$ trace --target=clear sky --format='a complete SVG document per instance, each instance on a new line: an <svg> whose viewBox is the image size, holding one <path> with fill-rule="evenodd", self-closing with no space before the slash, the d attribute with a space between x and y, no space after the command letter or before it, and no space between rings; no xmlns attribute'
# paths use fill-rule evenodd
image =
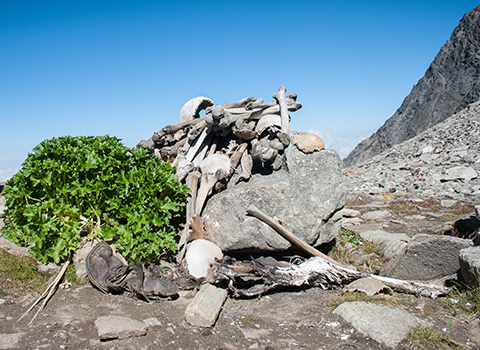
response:
<svg viewBox="0 0 480 350"><path fill-rule="evenodd" d="M287 93L296 92L304 108L292 114L291 128L300 131L315 131L343 157L362 139L371 135L391 116L424 73L463 15L478 5L478 0L332 1L210 1L38 0L0 0L0 182L18 170L28 153L44 139L67 135L110 135L119 137L130 148L166 125L177 123L179 111L185 102L196 96L206 96L221 104L252 96L270 101L280 85L287 86Z"/></svg>

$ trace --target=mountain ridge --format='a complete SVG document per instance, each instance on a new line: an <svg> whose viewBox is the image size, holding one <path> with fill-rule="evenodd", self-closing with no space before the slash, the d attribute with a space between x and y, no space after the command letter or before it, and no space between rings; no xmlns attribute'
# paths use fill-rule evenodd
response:
<svg viewBox="0 0 480 350"><path fill-rule="evenodd" d="M449 40L444 44L424 75L417 83L394 114L372 135L358 144L343 161L346 167L352 166L368 159L395 145L413 137L446 119L480 98L480 4L463 16L458 25L453 31Z"/></svg>

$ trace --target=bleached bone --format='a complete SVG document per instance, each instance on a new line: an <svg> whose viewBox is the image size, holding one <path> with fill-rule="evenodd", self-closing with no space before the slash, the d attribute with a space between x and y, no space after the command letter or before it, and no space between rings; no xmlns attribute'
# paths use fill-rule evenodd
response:
<svg viewBox="0 0 480 350"><path fill-rule="evenodd" d="M229 172L228 177L231 177L235 171L242 157L242 156L247 148L248 144L246 142L241 144L238 148L232 155L230 159L231 163L231 167Z"/></svg>
<svg viewBox="0 0 480 350"><path fill-rule="evenodd" d="M190 120L180 123L176 125L168 125L163 128L159 131L156 133L160 136L163 136L167 134L173 134L180 130L182 130L194 125L204 120L204 118L196 118L191 120Z"/></svg>
<svg viewBox="0 0 480 350"><path fill-rule="evenodd" d="M279 115L273 114L267 114L269 115L264 115L257 123L256 127L255 128L256 133L260 136L267 128L276 128L281 129L281 118Z"/></svg>
<svg viewBox="0 0 480 350"><path fill-rule="evenodd" d="M187 140L187 138L185 138L175 143L171 146L169 146L163 147L159 149L161 155L165 155L169 158L175 158L177 155L180 148L180 147L184 146Z"/></svg>
<svg viewBox="0 0 480 350"><path fill-rule="evenodd" d="M198 123L193 126L188 133L188 138L191 140L193 140L197 138L207 126L208 123L207 122L206 118L204 118Z"/></svg>
<svg viewBox="0 0 480 350"><path fill-rule="evenodd" d="M287 105L290 104L292 104L296 102L297 98L297 94L295 93L292 93L288 94L285 98Z"/></svg>
<svg viewBox="0 0 480 350"><path fill-rule="evenodd" d="M264 104L264 99L262 98L260 98L256 100L257 101L247 103L244 108L246 109L244 110L252 110Z"/></svg>
<svg viewBox="0 0 480 350"><path fill-rule="evenodd" d="M203 206L207 197L211 192L216 182L223 177L227 176L227 175L230 170L231 162L229 157L223 154L216 153L204 159L200 164L200 169L202 174L200 182L200 186L195 207L196 211L195 214L200 214L203 208Z"/></svg>
<svg viewBox="0 0 480 350"><path fill-rule="evenodd" d="M177 255L177 262L180 262L183 258L185 253L186 245L185 245L189 236L190 222L195 212L195 207L197 195L198 185L199 180L201 176L200 172L196 170L192 170L188 175L186 179L186 184L190 189L190 195L187 202L186 209L186 223L183 231L178 245L179 251Z"/></svg>
<svg viewBox="0 0 480 350"><path fill-rule="evenodd" d="M225 111L223 107L219 105L215 105L211 108L211 112L213 119L218 120L220 120L224 115Z"/></svg>
<svg viewBox="0 0 480 350"><path fill-rule="evenodd" d="M223 105L223 108L228 109L226 108L232 109L230 108L235 108L244 107L247 103L256 101L256 98L252 97L246 97L248 98L244 98L241 100L233 103L229 103L225 102Z"/></svg>
<svg viewBox="0 0 480 350"><path fill-rule="evenodd" d="M180 182L184 180L187 176L193 169L194 167L193 163L187 163L181 167L177 168L177 172L176 172L178 179Z"/></svg>
<svg viewBox="0 0 480 350"><path fill-rule="evenodd" d="M251 154L250 155L247 151L242 154L241 163L242 170L237 181L237 183L243 180L243 181L247 181L251 176L252 175L253 161Z"/></svg>
<svg viewBox="0 0 480 350"><path fill-rule="evenodd" d="M202 239L198 239L193 241L188 244L187 252L185 258L188 271L189 274L197 279L207 277L208 271L217 258L219 260L223 258L223 254L218 246L214 243L208 240Z"/></svg>
<svg viewBox="0 0 480 350"><path fill-rule="evenodd" d="M280 116L280 107L279 105L275 105L273 106L268 108L264 110L263 111L262 116L268 114L279 114ZM288 105L288 103L286 107L289 112L294 112L298 110L302 107L302 104L298 102L293 103L295 104Z"/></svg>
<svg viewBox="0 0 480 350"><path fill-rule="evenodd" d="M187 162L191 162L196 155L198 151L203 145L205 140L211 129L211 128L212 127L209 126L205 127L193 146L191 146L185 157L187 161Z"/></svg>
<svg viewBox="0 0 480 350"><path fill-rule="evenodd" d="M254 139L257 135L255 131L254 130L244 129L239 129L235 126L233 126L232 129L234 135L243 140L249 141L250 140Z"/></svg>
<svg viewBox="0 0 480 350"><path fill-rule="evenodd" d="M307 134L302 134L292 137L291 141L293 145L294 145L300 150L305 153L312 153L316 151L319 151L325 148L325 145L322 139L317 135L310 133L305 133Z"/></svg>
<svg viewBox="0 0 480 350"><path fill-rule="evenodd" d="M290 119L287 108L285 97L285 95L286 89L284 85L280 86L278 90L273 96L278 102L279 104L281 119L281 123L282 127L281 129L282 133L289 135L289 123Z"/></svg>
<svg viewBox="0 0 480 350"><path fill-rule="evenodd" d="M248 111L253 109L258 110L264 110L271 107L278 105L278 102L275 100L269 103L264 103L256 105L255 102L248 103L245 107L246 110Z"/></svg>
<svg viewBox="0 0 480 350"><path fill-rule="evenodd" d="M210 133L205 140L200 150L192 161L195 167L199 167L200 163L204 160L207 155L208 150L210 146L211 141L213 138L213 133Z"/></svg>
<svg viewBox="0 0 480 350"><path fill-rule="evenodd" d="M252 158L255 159L259 160L263 163L273 161L278 154L278 151L270 147L269 142L267 138L264 138L260 140L254 138L251 142L252 148Z"/></svg>
<svg viewBox="0 0 480 350"><path fill-rule="evenodd" d="M191 99L185 103L181 109L179 119L179 123L181 123L192 120L192 119L199 118L199 113L206 108L213 105L215 103L210 99L206 97L200 96L195 98Z"/></svg>

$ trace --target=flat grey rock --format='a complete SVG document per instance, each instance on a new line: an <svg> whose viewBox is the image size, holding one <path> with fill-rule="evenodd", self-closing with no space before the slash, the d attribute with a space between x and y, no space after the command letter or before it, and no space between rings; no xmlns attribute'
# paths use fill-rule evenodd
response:
<svg viewBox="0 0 480 350"><path fill-rule="evenodd" d="M98 336L101 340L118 339L123 339L138 336L142 336L146 334L149 327L149 325L143 322L138 321L127 317L119 316L100 316L95 322L95 327L97 328Z"/></svg>
<svg viewBox="0 0 480 350"><path fill-rule="evenodd" d="M466 283L473 287L478 286L479 282L480 274L480 246L475 246L460 250L460 256L459 256L462 275Z"/></svg>
<svg viewBox="0 0 480 350"><path fill-rule="evenodd" d="M403 310L375 304L367 302L346 302L337 307L333 312L341 317L348 322L358 331L366 336L371 338L389 347L393 348L401 342L412 328L416 327L419 323L418 319L409 313Z"/></svg>
<svg viewBox="0 0 480 350"><path fill-rule="evenodd" d="M24 332L19 332L21 333L1 334L0 335L0 350L11 349L16 349L19 341L26 333Z"/></svg>
<svg viewBox="0 0 480 350"><path fill-rule="evenodd" d="M379 248L379 252L383 255L388 259L395 257L403 251L407 245L407 242L410 241L410 237L403 233L391 233L380 230L371 230L367 231L358 231L359 235L364 239L378 244Z"/></svg>
<svg viewBox="0 0 480 350"><path fill-rule="evenodd" d="M415 236L409 241L402 254L399 255L386 266L382 273L389 277L407 280L432 280L437 279L457 273L460 268L459 258L460 250L472 246L472 241L455 237L423 234L420 234Z"/></svg>
<svg viewBox="0 0 480 350"><path fill-rule="evenodd" d="M391 215L391 213L386 210L380 210L376 211L371 211L366 213L362 215L362 219L366 220L367 221L382 221L390 217Z"/></svg>
<svg viewBox="0 0 480 350"><path fill-rule="evenodd" d="M6 251L11 254L18 256L31 257L31 255L28 248L18 246L18 245L12 242L11 242L3 237L0 237L0 249L2 249Z"/></svg>

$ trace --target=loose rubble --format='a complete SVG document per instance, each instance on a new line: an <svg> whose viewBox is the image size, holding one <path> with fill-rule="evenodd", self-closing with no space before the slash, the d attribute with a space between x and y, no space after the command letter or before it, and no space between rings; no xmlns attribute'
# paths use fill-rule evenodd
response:
<svg viewBox="0 0 480 350"><path fill-rule="evenodd" d="M450 201L462 199L468 197L480 195L480 138L472 136L480 134L480 102L476 102L458 113L413 138L393 147L352 169L346 169L344 173L348 189L355 193L366 192L370 194L398 196L407 194L421 196L444 196ZM453 205L453 202L444 202L444 206Z"/></svg>

